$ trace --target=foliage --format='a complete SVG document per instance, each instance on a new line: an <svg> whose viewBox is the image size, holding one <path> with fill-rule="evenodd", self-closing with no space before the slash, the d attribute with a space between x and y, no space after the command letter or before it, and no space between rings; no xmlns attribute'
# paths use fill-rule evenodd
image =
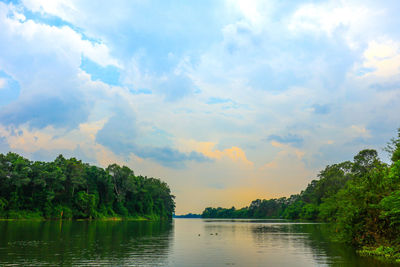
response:
<svg viewBox="0 0 400 267"><path fill-rule="evenodd" d="M175 215L172 217L177 218L199 218L203 217L199 214L195 214L189 213L188 214L180 215Z"/></svg>
<svg viewBox="0 0 400 267"><path fill-rule="evenodd" d="M400 250L393 247L381 246L380 246L376 248L365 247L362 249L358 251L361 255L368 256L375 256L381 258L385 261L400 263Z"/></svg>
<svg viewBox="0 0 400 267"><path fill-rule="evenodd" d="M400 248L400 128L397 139L392 139L385 150L390 152L392 162L391 165L382 162L378 157L378 153L372 149L364 149L357 154L352 162L348 161L328 166L318 174L318 180L313 180L304 191L297 195L293 195L289 198L262 200L258 199L252 202L250 206L239 210L218 208L206 208L201 216L208 218L278 218L325 221L333 223L337 238L361 247L382 247L374 252L379 253L384 250L387 255L400 255L400 249L396 250L392 253L386 253L389 248Z"/></svg>
<svg viewBox="0 0 400 267"><path fill-rule="evenodd" d="M174 198L167 184L158 179L139 176L135 176L133 171L127 167L113 164L104 169L84 163L74 158L66 159L61 155L52 162L32 162L15 153L0 154L0 218L51 218L55 219L125 217L138 218L171 218L175 208Z"/></svg>

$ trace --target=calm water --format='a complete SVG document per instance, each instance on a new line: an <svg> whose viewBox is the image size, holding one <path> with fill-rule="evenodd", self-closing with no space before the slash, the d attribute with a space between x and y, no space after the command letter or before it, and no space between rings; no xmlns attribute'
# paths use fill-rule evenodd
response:
<svg viewBox="0 0 400 267"><path fill-rule="evenodd" d="M118 222L106 221L82 222L60 221L36 222L28 221L0 222L0 266L10 266L14 265L29 266L57 265L68 266L84 265L129 266L364 266L388 266L369 258L358 257L351 248L328 241L326 225L293 223L269 220L213 220L191 219L176 219L172 222L142 222L122 221Z"/></svg>

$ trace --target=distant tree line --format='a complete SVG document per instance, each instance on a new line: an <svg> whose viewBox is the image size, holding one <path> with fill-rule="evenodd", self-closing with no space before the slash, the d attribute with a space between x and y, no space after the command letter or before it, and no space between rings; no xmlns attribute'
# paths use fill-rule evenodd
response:
<svg viewBox="0 0 400 267"><path fill-rule="evenodd" d="M197 214L187 213L189 214L179 215L173 215L174 218L202 218L202 215L201 214Z"/></svg>
<svg viewBox="0 0 400 267"><path fill-rule="evenodd" d="M152 219L166 219L171 218L175 208L174 198L168 185L159 179L136 176L130 168L113 164L104 169L96 166L92 166L74 158L67 159L60 155L52 162L31 161L11 152L5 155L0 153L0 218L60 218L64 219L77 218L135 217L142 217Z"/></svg>
<svg viewBox="0 0 400 267"><path fill-rule="evenodd" d="M397 138L391 140L386 149L391 155L391 164L386 164L379 159L376 151L371 149L362 150L355 156L353 161L348 161L328 166L318 174L318 179L314 180L299 194L293 195L288 198L271 199L267 200L256 199L247 207L239 209L231 208L206 208L202 214L202 218L279 218L295 220L299 219L317 221L332 222L337 236L358 246L376 247L378 245L397 248L400 252L400 128Z"/></svg>

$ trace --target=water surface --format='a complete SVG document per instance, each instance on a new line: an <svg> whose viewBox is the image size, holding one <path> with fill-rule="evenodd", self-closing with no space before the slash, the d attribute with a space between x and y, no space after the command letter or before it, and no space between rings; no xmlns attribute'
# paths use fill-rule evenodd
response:
<svg viewBox="0 0 400 267"><path fill-rule="evenodd" d="M331 242L328 236L328 225L322 224L297 223L275 220L226 220L176 219L172 222L97 221L48 221L44 222L24 221L0 221L0 266L22 265L27 266L53 266L57 265L68 266L91 265L100 266L236 266L393 266L389 264L383 264L371 258L359 257L351 247Z"/></svg>

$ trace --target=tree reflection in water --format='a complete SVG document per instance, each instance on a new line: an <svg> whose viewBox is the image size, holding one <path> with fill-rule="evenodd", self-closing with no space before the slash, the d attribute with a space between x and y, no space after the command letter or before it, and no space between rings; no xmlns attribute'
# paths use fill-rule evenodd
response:
<svg viewBox="0 0 400 267"><path fill-rule="evenodd" d="M357 255L354 248L342 243L332 242L333 236L335 234L332 230L331 225L327 224L305 223L280 222L271 220L267 223L259 224L255 227L252 227L254 241L257 247L266 249L268 247L271 249L275 248L279 250L285 249L288 254L301 252L310 256L319 264L333 266L364 266L368 267L383 266L393 266L393 264L380 262L372 258L364 258Z"/></svg>
<svg viewBox="0 0 400 267"><path fill-rule="evenodd" d="M105 265L126 265L139 264L155 266L164 265L168 258L169 251L173 236L172 222L122 221L52 221L38 222L32 221L2 221L0 225L0 265L18 264L23 265Z"/></svg>

